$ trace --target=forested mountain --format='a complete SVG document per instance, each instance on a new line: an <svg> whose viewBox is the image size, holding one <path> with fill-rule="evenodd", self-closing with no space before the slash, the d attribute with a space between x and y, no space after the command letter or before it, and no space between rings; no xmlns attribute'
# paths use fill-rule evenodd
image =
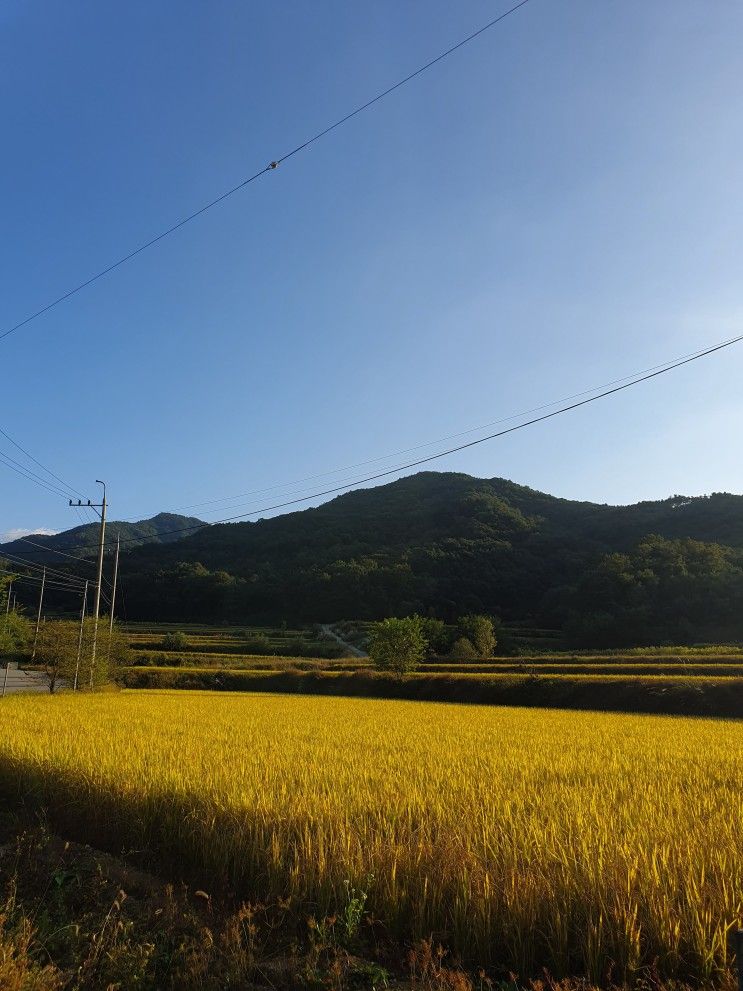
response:
<svg viewBox="0 0 743 991"><path fill-rule="evenodd" d="M127 553L122 566L130 618L248 622L286 620L290 622L379 617L416 611L448 618L467 611L494 613L510 620L528 620L562 628L575 643L666 642L743 637L743 496L721 494L697 498L678 497L621 507L559 499L499 478L484 480L461 474L425 472L380 487L348 493L318 507L263 521L207 527L175 544L145 545Z"/></svg>
<svg viewBox="0 0 743 991"><path fill-rule="evenodd" d="M89 523L53 535L33 534L27 538L0 544L0 556L4 553L22 557L34 562L59 563L59 556L53 552L59 551L81 555L97 553L100 529L98 523ZM196 518L166 513L161 513L149 519L133 523L114 521L108 523L108 537L114 539L118 533L128 548L147 543L167 543L176 541L190 533L185 528L201 525L201 521ZM180 529L185 532L172 533Z"/></svg>

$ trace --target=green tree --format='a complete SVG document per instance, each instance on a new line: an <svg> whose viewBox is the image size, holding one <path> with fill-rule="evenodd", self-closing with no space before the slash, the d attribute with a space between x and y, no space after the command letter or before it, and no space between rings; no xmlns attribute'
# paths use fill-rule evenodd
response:
<svg viewBox="0 0 743 991"><path fill-rule="evenodd" d="M402 618L389 618L374 624L371 628L369 642L369 654L373 662L378 669L392 672L400 679L417 668L426 653L427 643L423 632L421 619L418 615Z"/></svg>
<svg viewBox="0 0 743 991"><path fill-rule="evenodd" d="M6 614L4 610L0 614L0 655L15 655L25 652L28 648L32 634L32 626L28 619L16 610L11 611Z"/></svg>
<svg viewBox="0 0 743 991"><path fill-rule="evenodd" d="M429 649L436 654L445 654L449 647L451 640L451 635L445 624L442 620L431 617L423 617L421 620L421 629Z"/></svg>
<svg viewBox="0 0 743 991"><path fill-rule="evenodd" d="M126 662L128 658L128 641L115 623L110 635L108 617L102 617L98 626L95 667L91 667L94 630L94 619L86 618L80 639L80 626L79 622L58 620L44 623L39 632L36 655L38 662L42 665L48 680L50 692L54 693L62 679L71 687L86 688L92 683L95 688L109 681L112 670Z"/></svg>
<svg viewBox="0 0 743 991"><path fill-rule="evenodd" d="M497 643L495 624L490 616L470 614L460 617L457 625L462 638L467 638L474 649L476 656L481 657L491 657Z"/></svg>

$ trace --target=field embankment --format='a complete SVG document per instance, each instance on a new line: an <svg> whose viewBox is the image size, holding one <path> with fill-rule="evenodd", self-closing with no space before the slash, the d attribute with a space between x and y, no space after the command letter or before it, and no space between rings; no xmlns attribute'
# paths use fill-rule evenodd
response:
<svg viewBox="0 0 743 991"><path fill-rule="evenodd" d="M170 689L258 692L494 705L733 718L743 718L743 677L719 676L607 674L531 674L497 673L417 674L401 680L365 669L354 671L243 670L235 669L133 667L119 673L120 683L127 688Z"/></svg>
<svg viewBox="0 0 743 991"><path fill-rule="evenodd" d="M140 624L127 628L131 646L131 666L119 672L118 681L127 688L199 689L361 697L685 715L743 718L743 648L737 645L642 647L611 651L557 651L466 660L432 656L403 681L376 671L369 657L349 656L338 643L327 638L322 627L294 629L264 627L148 626ZM339 634L355 644L365 642L368 624L337 623Z"/></svg>
<svg viewBox="0 0 743 991"><path fill-rule="evenodd" d="M636 981L645 974L694 982L726 981L731 964L727 939L743 908L743 862L740 858L742 723L482 707L435 706L393 701L141 692L91 696L13 697L0 706L0 795L6 807L40 812L61 835L113 851L136 850L141 861L173 877L188 877L214 896L221 890L249 899L287 899L298 919L331 917L348 902L347 885L369 894L366 907L388 934L402 941L432 934L474 966L490 966L494 975L538 976L544 966L555 976L584 976L593 981Z"/></svg>

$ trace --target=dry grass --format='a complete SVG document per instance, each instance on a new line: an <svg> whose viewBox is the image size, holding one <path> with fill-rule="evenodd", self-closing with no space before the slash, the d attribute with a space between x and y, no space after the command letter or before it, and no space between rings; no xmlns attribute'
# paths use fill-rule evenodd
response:
<svg viewBox="0 0 743 991"><path fill-rule="evenodd" d="M584 975L591 980L632 980L644 966L664 975L689 980L723 979L730 965L727 937L743 910L743 860L741 856L743 725L735 722L369 700L141 692L105 696L8 698L0 708L0 792L7 801L24 797L47 808L51 822L67 834L109 846L150 852L153 861L247 896L291 897L298 913L329 914L342 905L347 882L370 891L367 907L392 932L411 939L433 935L474 963L492 963L528 976L546 967L555 975Z"/></svg>

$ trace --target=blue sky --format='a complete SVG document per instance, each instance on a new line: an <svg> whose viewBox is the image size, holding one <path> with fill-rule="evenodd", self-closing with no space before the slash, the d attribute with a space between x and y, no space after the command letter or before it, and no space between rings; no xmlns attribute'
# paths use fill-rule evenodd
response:
<svg viewBox="0 0 743 991"><path fill-rule="evenodd" d="M94 495L96 477L108 481L112 516L131 519L276 485L407 448L594 386L742 332L740 87L743 64L743 7L731 1L531 2L451 58L140 257L0 343L3 429L76 488ZM0 262L0 332L384 88L509 6L485 0L349 3L48 3L8 0L0 8L0 84L4 93ZM618 502L724 490L743 492L741 445L743 345L601 403L439 462L436 467L510 479L566 497ZM0 530L66 527L80 522L62 500L0 466ZM230 502L226 515L269 504L287 488ZM216 504L192 510L211 520L223 510ZM25 460L3 439L0 452Z"/></svg>

